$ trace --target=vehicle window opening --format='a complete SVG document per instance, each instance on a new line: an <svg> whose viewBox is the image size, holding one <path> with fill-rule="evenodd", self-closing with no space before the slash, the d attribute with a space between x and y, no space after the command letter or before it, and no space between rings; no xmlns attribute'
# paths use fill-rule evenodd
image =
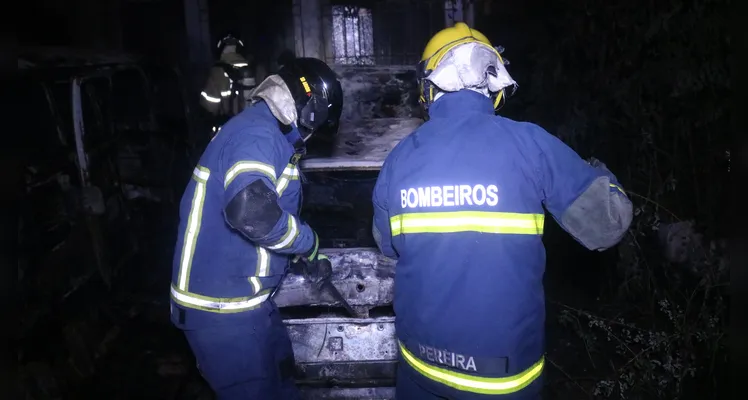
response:
<svg viewBox="0 0 748 400"><path fill-rule="evenodd" d="M377 248L371 230L373 219L373 208L371 202L372 193L379 171L333 171L331 172L309 172L304 175L306 182L304 186L304 201L301 217L316 229L320 239L320 247L325 248L347 248L364 247Z"/></svg>

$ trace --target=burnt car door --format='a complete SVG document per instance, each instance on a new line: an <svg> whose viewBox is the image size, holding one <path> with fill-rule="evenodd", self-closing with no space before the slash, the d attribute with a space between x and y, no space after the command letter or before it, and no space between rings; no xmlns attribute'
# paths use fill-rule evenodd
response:
<svg viewBox="0 0 748 400"><path fill-rule="evenodd" d="M120 138L120 134L115 127L116 120L114 115L112 70L105 70L91 75L75 78L72 85L73 119L84 206L88 213L87 222L94 233L94 247L98 255L97 262L100 274L106 284L110 285L115 272L137 249L137 242L130 226L131 217L125 197L120 171L117 162Z"/></svg>
<svg viewBox="0 0 748 400"><path fill-rule="evenodd" d="M18 277L21 308L23 312L20 321L22 334L33 327L38 320L54 309L58 301L67 297L92 276L96 274L94 253L80 250L89 248L91 234L82 218L83 213L79 201L81 193L74 137L68 124L70 119L70 80L41 79L31 73L19 79L18 99L24 125L20 137L20 151L24 166L24 187L20 198L18 214L19 227L18 232L19 255L18 260Z"/></svg>

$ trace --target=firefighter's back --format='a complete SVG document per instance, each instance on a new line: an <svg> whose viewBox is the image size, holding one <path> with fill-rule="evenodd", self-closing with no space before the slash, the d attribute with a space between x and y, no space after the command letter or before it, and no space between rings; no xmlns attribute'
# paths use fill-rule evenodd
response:
<svg viewBox="0 0 748 400"><path fill-rule="evenodd" d="M390 213L393 244L398 253L397 282L394 302L397 319L397 335L409 351L416 352L418 357L471 374L489 376L509 376L518 374L537 363L543 351L544 298L542 284L545 256L541 239L544 215L533 157L537 158L523 136L530 125L495 116L490 102L482 95L462 90L434 104L431 119L397 146L388 160Z"/></svg>

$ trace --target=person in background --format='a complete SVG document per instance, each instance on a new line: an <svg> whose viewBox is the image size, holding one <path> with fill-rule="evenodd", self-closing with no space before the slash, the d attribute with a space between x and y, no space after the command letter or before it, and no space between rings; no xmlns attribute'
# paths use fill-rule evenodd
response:
<svg viewBox="0 0 748 400"><path fill-rule="evenodd" d="M342 90L336 75L323 61L299 57L259 84L253 92L247 107L227 122L206 147L180 202L180 219L174 255L170 293L172 322L184 332L197 361L200 371L220 400L269 399L295 400L300 396L293 382L294 358L288 334L272 297L289 268L291 258L299 258L305 266L305 275L315 284L330 277L333 270L328 259L319 253L319 238L313 229L299 218L302 194L298 162L305 153L306 143L314 135L336 126L342 111Z"/></svg>
<svg viewBox="0 0 748 400"><path fill-rule="evenodd" d="M208 78L201 93L200 104L213 118L212 125L212 131L214 135L228 119L237 114L245 107L251 91L255 87L257 82L256 69L251 56L245 57L241 54L244 49L244 43L230 32L218 42L217 47L219 59L210 70Z"/></svg>
<svg viewBox="0 0 748 400"><path fill-rule="evenodd" d="M373 192L374 217L373 235L383 255L397 260L394 300L400 356L396 386L396 399L538 399L541 395L544 364L544 287L545 253L542 241L545 207L564 229L589 250L602 251L618 244L632 221L632 205L614 174L598 161L586 162L557 138L533 123L514 121L494 114L507 98L507 90L517 86L506 69L501 53L484 35L460 22L437 33L427 44L418 67L420 101L428 113L428 120L395 147L385 160Z"/></svg>

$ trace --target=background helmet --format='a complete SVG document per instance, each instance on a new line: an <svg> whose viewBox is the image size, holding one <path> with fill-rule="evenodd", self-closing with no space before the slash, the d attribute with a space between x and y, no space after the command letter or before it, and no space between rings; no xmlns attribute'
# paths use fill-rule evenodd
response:
<svg viewBox="0 0 748 400"><path fill-rule="evenodd" d="M236 37L231 33L227 33L223 38L218 41L217 46L217 50L218 54L222 53L224 48L231 45L236 46L236 52L240 54L244 46L244 44L241 40Z"/></svg>
<svg viewBox="0 0 748 400"><path fill-rule="evenodd" d="M277 73L284 81L288 87L295 102L298 116L298 129L303 139L307 140L313 133L320 132L330 136L336 135L342 111L343 99L342 87L335 72L321 60L314 58L294 58L286 60Z"/></svg>
<svg viewBox="0 0 748 400"><path fill-rule="evenodd" d="M417 67L417 76L419 87L420 96L419 100L427 109L433 101L438 92L438 88L425 78L437 67L447 53L452 49L458 45L468 43L478 43L484 45L492 50L503 64L509 63L501 57L502 48L493 46L486 36L479 31L472 29L462 22L457 22L454 26L446 28L438 32L430 39L425 48L420 61ZM499 109L507 97L504 88L498 92L492 95L494 109Z"/></svg>

